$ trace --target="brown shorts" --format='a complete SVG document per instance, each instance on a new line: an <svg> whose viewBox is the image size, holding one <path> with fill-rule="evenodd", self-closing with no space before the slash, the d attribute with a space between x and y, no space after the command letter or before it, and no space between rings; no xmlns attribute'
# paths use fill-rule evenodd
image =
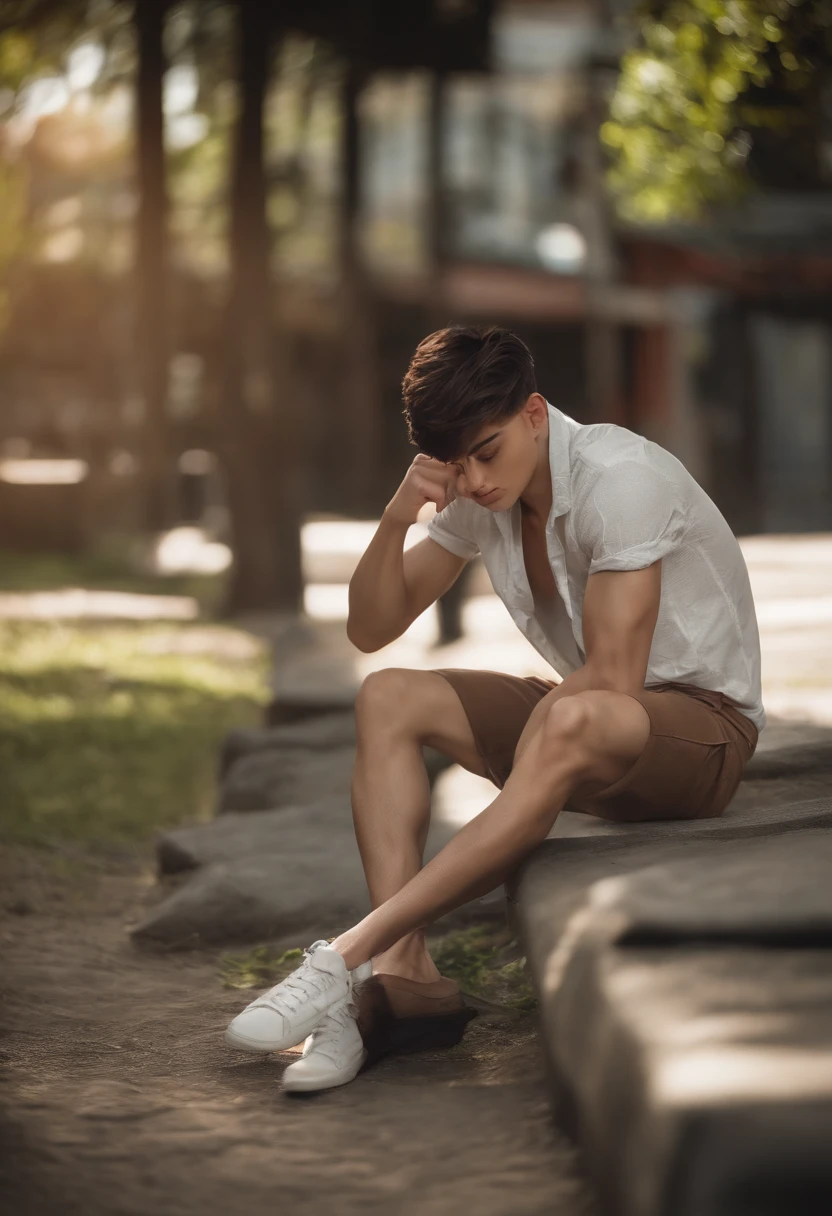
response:
<svg viewBox="0 0 832 1216"><path fill-rule="evenodd" d="M725 694L675 682L658 684L631 695L643 705L650 719L650 735L642 752L623 778L592 797L566 803L566 808L621 822L719 817L731 800L757 744L758 730ZM520 677L498 672L456 668L433 669L448 680L457 693L470 723L487 776L500 789L510 774L517 742L535 705L559 683L540 677Z"/></svg>

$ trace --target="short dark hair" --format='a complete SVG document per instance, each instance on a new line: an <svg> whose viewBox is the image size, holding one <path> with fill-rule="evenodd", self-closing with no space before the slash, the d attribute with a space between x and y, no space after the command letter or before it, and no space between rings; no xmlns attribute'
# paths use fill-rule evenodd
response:
<svg viewBox="0 0 832 1216"><path fill-rule="evenodd" d="M402 383L405 416L411 441L429 456L447 462L458 457L483 425L506 421L517 413L531 394L537 391L532 355L526 345L509 330L495 326L471 326L455 325L434 332L419 342Z"/></svg>

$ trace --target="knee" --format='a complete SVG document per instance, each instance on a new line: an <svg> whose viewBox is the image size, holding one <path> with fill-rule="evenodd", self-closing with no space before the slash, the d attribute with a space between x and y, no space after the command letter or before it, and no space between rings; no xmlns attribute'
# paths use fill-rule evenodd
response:
<svg viewBox="0 0 832 1216"><path fill-rule="evenodd" d="M355 706L356 726L358 730L370 723L375 731L383 724L399 724L407 714L411 699L412 689L410 685L413 673L407 669L393 667L372 672L364 679L356 697Z"/></svg>
<svg viewBox="0 0 832 1216"><path fill-rule="evenodd" d="M591 701L583 699L580 694L575 694L554 703L548 710L540 728L540 739L544 756L563 761L572 761L579 766L591 748L593 735L597 727L597 708Z"/></svg>

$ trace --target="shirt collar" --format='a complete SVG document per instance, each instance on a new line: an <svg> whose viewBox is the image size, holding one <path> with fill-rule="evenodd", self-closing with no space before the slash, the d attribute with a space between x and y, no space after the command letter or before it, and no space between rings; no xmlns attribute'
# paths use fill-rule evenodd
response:
<svg viewBox="0 0 832 1216"><path fill-rule="evenodd" d="M567 513L571 507L571 478L570 449L572 436L581 425L547 402L549 422L548 451L552 485L552 505L546 527L556 518ZM508 541L513 532L513 519L516 513L519 518L520 507L516 502L511 510L494 512L493 516L499 529Z"/></svg>
<svg viewBox="0 0 832 1216"><path fill-rule="evenodd" d="M549 520L567 513L571 507L571 474L570 451L573 434L580 428L580 424L547 402L549 421L549 437L548 441L549 461L552 483L553 502Z"/></svg>

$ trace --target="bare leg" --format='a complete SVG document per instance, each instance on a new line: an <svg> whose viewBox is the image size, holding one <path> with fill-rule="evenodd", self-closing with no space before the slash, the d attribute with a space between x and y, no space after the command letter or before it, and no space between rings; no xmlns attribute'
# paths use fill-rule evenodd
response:
<svg viewBox="0 0 832 1216"><path fill-rule="evenodd" d="M641 703L623 693L597 691L566 697L552 705L536 734L527 743L502 791L484 811L463 827L451 841L398 892L333 942L351 969L454 907L494 888L548 834L560 810L573 792L589 797L621 778L638 758L649 736L649 719Z"/></svg>
<svg viewBox="0 0 832 1216"><path fill-rule="evenodd" d="M447 680L434 672L391 668L374 673L365 680L356 703L357 748L351 788L355 832L373 907L377 908L403 888L421 869L431 810L430 787L421 748L427 742L462 765L482 775L482 767L468 720L456 693ZM374 971L398 974L427 983L440 977L426 947L424 928L419 926L389 944L373 957Z"/></svg>

